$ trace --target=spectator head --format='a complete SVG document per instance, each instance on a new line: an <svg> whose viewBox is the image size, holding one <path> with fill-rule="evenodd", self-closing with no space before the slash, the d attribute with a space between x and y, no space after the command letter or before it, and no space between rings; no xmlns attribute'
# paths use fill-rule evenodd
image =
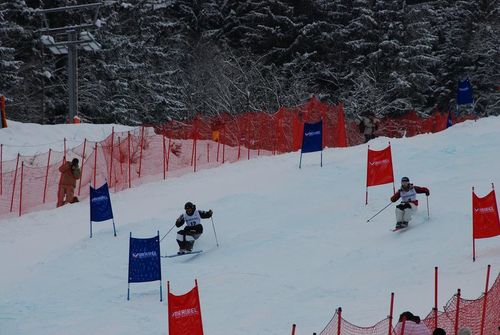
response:
<svg viewBox="0 0 500 335"><path fill-rule="evenodd" d="M463 327L465 328L461 328L458 332L458 335L470 335L472 334L471 330L467 327Z"/></svg>
<svg viewBox="0 0 500 335"><path fill-rule="evenodd" d="M403 319L408 321L409 320L414 321L415 317L412 312L406 311L402 313L401 314L399 318L399 322L402 322L403 320Z"/></svg>
<svg viewBox="0 0 500 335"><path fill-rule="evenodd" d="M78 158L74 158L71 163L73 166L77 166L79 163L79 162Z"/></svg>
<svg viewBox="0 0 500 335"><path fill-rule="evenodd" d="M446 335L446 331L445 333L444 329L440 328L436 328L433 332L433 334L431 335Z"/></svg>

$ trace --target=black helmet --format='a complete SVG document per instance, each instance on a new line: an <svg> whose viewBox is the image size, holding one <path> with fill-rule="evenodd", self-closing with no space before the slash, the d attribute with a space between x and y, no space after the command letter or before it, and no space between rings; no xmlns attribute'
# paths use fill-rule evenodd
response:
<svg viewBox="0 0 500 335"><path fill-rule="evenodd" d="M402 177L401 182L409 182L410 181L408 177Z"/></svg>
<svg viewBox="0 0 500 335"><path fill-rule="evenodd" d="M195 205L191 202L186 202L184 208L185 210L189 209L193 209L193 210L195 209Z"/></svg>

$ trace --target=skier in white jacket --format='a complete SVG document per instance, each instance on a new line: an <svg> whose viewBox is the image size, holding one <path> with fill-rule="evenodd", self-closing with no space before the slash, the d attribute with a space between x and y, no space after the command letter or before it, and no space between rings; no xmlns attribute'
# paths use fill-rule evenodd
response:
<svg viewBox="0 0 500 335"><path fill-rule="evenodd" d="M176 221L175 225L180 228L184 224L186 224L185 228L177 232L177 242L180 248L178 254L183 254L191 252L195 241L200 237L203 232L203 227L201 223L201 219L211 218L213 213L211 209L207 211L196 210L196 206L191 202L187 202L184 207L185 213L181 214Z"/></svg>

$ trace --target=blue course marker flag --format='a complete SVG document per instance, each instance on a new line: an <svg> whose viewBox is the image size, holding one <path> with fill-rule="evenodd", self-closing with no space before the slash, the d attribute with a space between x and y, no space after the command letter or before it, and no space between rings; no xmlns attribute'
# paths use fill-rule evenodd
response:
<svg viewBox="0 0 500 335"><path fill-rule="evenodd" d="M113 221L114 236L116 236L116 232L113 214L110 197L109 189L107 183L96 189L95 189L90 186L90 237L92 237L92 222L99 222L108 220L112 219Z"/></svg>
<svg viewBox="0 0 500 335"><path fill-rule="evenodd" d="M129 256L128 287L127 300L129 300L130 292L130 283L134 283L147 282L159 280L160 282L160 301L162 301L161 272L160 252L159 231L157 236L150 238L132 238L132 233L130 233Z"/></svg>
<svg viewBox="0 0 500 335"><path fill-rule="evenodd" d="M305 123L304 126L303 138L300 159L299 168L301 168L302 153L308 153L312 152L321 151L321 167L322 165L322 152L323 146L322 139L323 135L322 121L312 124L310 123Z"/></svg>

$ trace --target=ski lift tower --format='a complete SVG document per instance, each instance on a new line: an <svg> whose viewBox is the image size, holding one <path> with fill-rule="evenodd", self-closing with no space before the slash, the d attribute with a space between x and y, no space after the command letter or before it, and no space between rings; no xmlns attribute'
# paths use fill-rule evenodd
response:
<svg viewBox="0 0 500 335"><path fill-rule="evenodd" d="M90 4L78 5L38 10L42 17L44 27L38 31L41 35L40 40L54 55L68 55L68 79L69 101L69 123L73 121L78 112L77 81L78 83L77 65L78 49L82 49L86 51L97 51L101 50L101 46L89 31L98 28L97 19L101 3L92 3ZM92 13L92 21L68 26L60 26L50 27L47 15L57 13L72 14L76 12L81 17L88 13Z"/></svg>

